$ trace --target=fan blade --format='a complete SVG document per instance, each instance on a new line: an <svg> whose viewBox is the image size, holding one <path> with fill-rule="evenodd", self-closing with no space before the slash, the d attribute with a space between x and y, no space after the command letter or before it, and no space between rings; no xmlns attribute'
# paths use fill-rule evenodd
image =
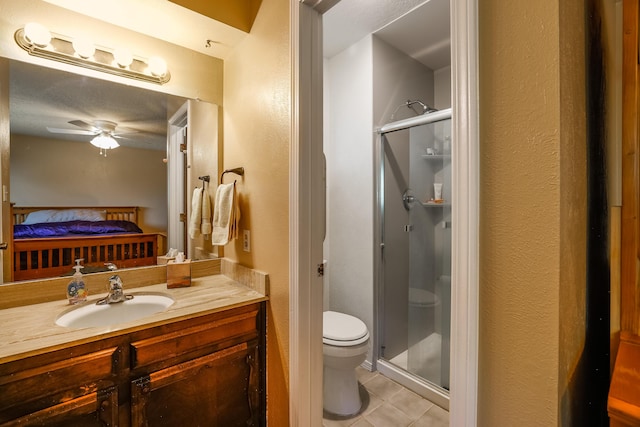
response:
<svg viewBox="0 0 640 427"><path fill-rule="evenodd" d="M79 127L88 131L94 132L95 133L99 132L100 129L93 125L81 120L73 120L68 122L68 123Z"/></svg>
<svg viewBox="0 0 640 427"><path fill-rule="evenodd" d="M47 130L52 133L66 134L87 135L94 135L97 133L90 131L86 130L68 129L64 129L47 127Z"/></svg>
<svg viewBox="0 0 640 427"><path fill-rule="evenodd" d="M136 134L140 132L140 131L128 128L118 128L115 132L116 135L123 135Z"/></svg>

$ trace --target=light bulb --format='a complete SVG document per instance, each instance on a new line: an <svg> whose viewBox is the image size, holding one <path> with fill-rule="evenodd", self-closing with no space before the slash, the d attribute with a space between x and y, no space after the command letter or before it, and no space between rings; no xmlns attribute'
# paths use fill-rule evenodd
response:
<svg viewBox="0 0 640 427"><path fill-rule="evenodd" d="M91 144L99 148L104 149L111 149L119 147L119 145L115 139L107 134L99 134L90 141Z"/></svg>
<svg viewBox="0 0 640 427"><path fill-rule="evenodd" d="M133 60L133 54L129 49L125 48L119 48L113 51L114 58L118 66L125 68L132 64Z"/></svg>
<svg viewBox="0 0 640 427"><path fill-rule="evenodd" d="M150 73L155 76L162 77L167 73L167 63L161 58L156 56L149 58L149 64L148 68Z"/></svg>
<svg viewBox="0 0 640 427"><path fill-rule="evenodd" d="M32 22L25 25L24 30L24 37L27 42L34 44L39 47L46 47L50 43L51 39L51 34L46 27L40 24Z"/></svg>
<svg viewBox="0 0 640 427"><path fill-rule="evenodd" d="M80 57L85 59L89 58L94 55L95 51L95 47L93 43L90 39L82 38L78 38L73 40L72 45L75 51Z"/></svg>

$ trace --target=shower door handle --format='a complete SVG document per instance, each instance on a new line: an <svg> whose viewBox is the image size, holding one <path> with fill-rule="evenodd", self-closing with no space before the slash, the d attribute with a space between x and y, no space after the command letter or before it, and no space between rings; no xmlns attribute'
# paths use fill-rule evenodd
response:
<svg viewBox="0 0 640 427"><path fill-rule="evenodd" d="M413 195L413 190L409 188L407 188L403 194L402 199L404 207L407 211L411 210L416 200L416 198L414 194Z"/></svg>

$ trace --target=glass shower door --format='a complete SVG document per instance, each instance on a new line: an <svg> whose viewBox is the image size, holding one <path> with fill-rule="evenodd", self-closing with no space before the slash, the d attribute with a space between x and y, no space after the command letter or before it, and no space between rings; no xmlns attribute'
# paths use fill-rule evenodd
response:
<svg viewBox="0 0 640 427"><path fill-rule="evenodd" d="M451 238L451 152L450 119L430 123L382 134L381 139L384 162L382 174L381 214L382 224L382 276L379 303L382 332L380 354L383 359L404 370L411 375L443 389L449 389Z"/></svg>

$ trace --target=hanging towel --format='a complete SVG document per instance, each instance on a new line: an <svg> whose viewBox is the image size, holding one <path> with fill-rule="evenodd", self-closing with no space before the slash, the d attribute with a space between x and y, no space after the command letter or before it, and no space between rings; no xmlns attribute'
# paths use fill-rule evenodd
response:
<svg viewBox="0 0 640 427"><path fill-rule="evenodd" d="M214 202L212 240L212 244L221 246L226 244L232 239L237 238L238 232L238 223L240 216L235 188L235 183L229 184L220 184L217 189Z"/></svg>
<svg viewBox="0 0 640 427"><path fill-rule="evenodd" d="M193 192L191 206L191 217L189 223L188 232L191 239L194 239L200 235L200 228L202 220L202 196L203 188L196 187Z"/></svg>
<svg viewBox="0 0 640 427"><path fill-rule="evenodd" d="M200 227L200 231L202 235L207 236L211 234L212 232L211 203L209 194L206 189L203 189L202 194L201 220Z"/></svg>

